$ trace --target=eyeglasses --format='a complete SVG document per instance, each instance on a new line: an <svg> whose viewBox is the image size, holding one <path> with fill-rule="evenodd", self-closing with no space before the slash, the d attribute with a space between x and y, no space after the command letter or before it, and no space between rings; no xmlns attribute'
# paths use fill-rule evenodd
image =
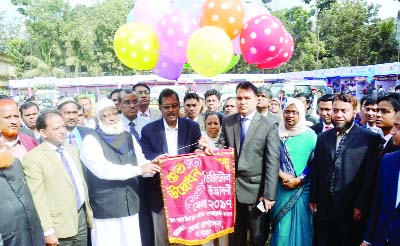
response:
<svg viewBox="0 0 400 246"><path fill-rule="evenodd" d="M180 105L178 104L173 104L169 105L160 105L160 107L164 110L175 109L179 108Z"/></svg>
<svg viewBox="0 0 400 246"><path fill-rule="evenodd" d="M150 91L146 90L144 91L136 91L136 94L141 95L149 95L150 93Z"/></svg>
<svg viewBox="0 0 400 246"><path fill-rule="evenodd" d="M115 117L119 115L120 114L116 111L111 113L107 113L101 114L101 116L102 118L107 119L111 117Z"/></svg>

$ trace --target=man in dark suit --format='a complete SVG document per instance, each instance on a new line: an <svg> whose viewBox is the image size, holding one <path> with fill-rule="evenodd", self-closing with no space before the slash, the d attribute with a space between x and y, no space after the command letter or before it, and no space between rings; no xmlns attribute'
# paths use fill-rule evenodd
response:
<svg viewBox="0 0 400 246"><path fill-rule="evenodd" d="M258 203L262 202L267 213L271 209L274 204L278 179L279 163L279 146L278 123L269 118L263 116L257 112L256 107L258 101L257 96L257 88L251 82L242 82L237 85L236 90L239 114L230 115L225 118L222 125L220 137L218 141L218 145L234 148L235 161L236 189L236 215L234 233L230 235L229 242L230 245L244 246L247 245L247 230L250 230L250 241L251 245L265 246L267 240L269 231L268 214L260 211L257 207ZM211 147L207 147L204 152L210 155L214 153Z"/></svg>
<svg viewBox="0 0 400 246"><path fill-rule="evenodd" d="M334 127L332 123L331 117L332 109L332 102L334 95L332 94L326 94L318 98L317 104L318 108L318 113L320 117L321 120L322 121L310 127L317 135L330 129Z"/></svg>
<svg viewBox="0 0 400 246"><path fill-rule="evenodd" d="M374 194L374 198L367 227L362 246L370 245L370 243L377 246L382 245L400 245L400 165L400 151L396 151L383 156L381 163ZM394 125L390 133L394 136L392 138L394 146L400 146L400 112L397 112L394 123Z"/></svg>
<svg viewBox="0 0 400 246"><path fill-rule="evenodd" d="M6 245L42 246L45 244L44 237L40 222L32 197L31 193L25 179L21 163L18 159L14 157L11 151L5 143L5 139L1 130L0 131L0 199L1 203L0 208L0 245Z"/></svg>
<svg viewBox="0 0 400 246"><path fill-rule="evenodd" d="M335 128L320 134L317 141L311 172L310 209L315 213L314 238L315 246L349 246L361 244L367 216L372 198L372 191L375 180L382 140L379 135L353 124L357 102L354 97L342 93L335 95L333 100L332 119Z"/></svg>
<svg viewBox="0 0 400 246"><path fill-rule="evenodd" d="M385 95L378 97L377 101L376 126L382 129L385 141L384 148L381 155L399 150L400 150L400 147L393 145L392 134L391 136L390 132L393 127L393 124L396 113L400 111L400 94L394 93L389 93Z"/></svg>
<svg viewBox="0 0 400 246"><path fill-rule="evenodd" d="M199 124L189 119L179 118L179 110L180 106L178 93L170 89L164 89L159 96L159 107L162 115L161 119L154 121L143 127L140 142L145 157L149 160L153 160L160 156L165 155L172 156L180 154L193 153L197 147L197 144L201 136ZM165 245L169 245L166 224L165 212L163 208L163 200L160 185L160 177L158 173L152 178L147 178L144 182L144 189L148 199L144 202L151 208L152 212L155 240L155 246Z"/></svg>

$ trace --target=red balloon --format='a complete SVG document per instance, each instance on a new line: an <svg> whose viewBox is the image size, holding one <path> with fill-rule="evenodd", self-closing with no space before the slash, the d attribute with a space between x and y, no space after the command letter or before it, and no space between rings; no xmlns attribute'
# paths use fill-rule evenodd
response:
<svg viewBox="0 0 400 246"><path fill-rule="evenodd" d="M270 15L264 15L255 16L247 22L244 26L240 35L240 45L243 57L246 62L250 64L259 64L267 62L271 60L278 55L281 49L284 44L285 36L285 31L283 26L279 19Z"/></svg>
<svg viewBox="0 0 400 246"><path fill-rule="evenodd" d="M279 52L277 56L276 56L271 60L267 62L260 64L257 65L257 67L262 69L263 68L270 69L277 68L283 65L289 61L293 54L294 50L294 42L293 38L290 34L290 33L285 30L285 35L284 44Z"/></svg>

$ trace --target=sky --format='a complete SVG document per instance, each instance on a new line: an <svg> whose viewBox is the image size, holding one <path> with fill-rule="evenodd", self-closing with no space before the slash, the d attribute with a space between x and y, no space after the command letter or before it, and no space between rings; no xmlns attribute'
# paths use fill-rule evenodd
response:
<svg viewBox="0 0 400 246"><path fill-rule="evenodd" d="M397 13L400 8L400 3L396 0L368 0L366 1L371 2L382 5L379 13L379 17L382 18L393 17L397 17ZM0 0L0 11L5 11L6 13L7 19L11 20L20 15L16 10L16 7L12 5L10 0ZM273 9L277 9L286 8L299 5L306 6L301 0L272 0L270 5ZM77 4L83 4L90 5L97 0L69 0L69 1L73 7ZM252 1L260 4L261 0L252 0Z"/></svg>

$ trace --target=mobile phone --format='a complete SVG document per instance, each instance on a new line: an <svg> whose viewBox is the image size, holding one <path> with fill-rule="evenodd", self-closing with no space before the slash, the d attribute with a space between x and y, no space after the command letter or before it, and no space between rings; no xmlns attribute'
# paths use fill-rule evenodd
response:
<svg viewBox="0 0 400 246"><path fill-rule="evenodd" d="M260 211L264 213L265 211L266 213L265 207L263 201L260 201L257 206L257 207Z"/></svg>

